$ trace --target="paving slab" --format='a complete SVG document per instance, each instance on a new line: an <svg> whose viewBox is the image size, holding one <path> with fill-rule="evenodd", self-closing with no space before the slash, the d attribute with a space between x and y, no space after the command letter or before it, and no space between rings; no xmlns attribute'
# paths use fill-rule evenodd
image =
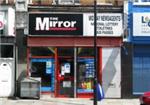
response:
<svg viewBox="0 0 150 105"><path fill-rule="evenodd" d="M0 105L93 105L93 100L82 98L84 99L80 98L55 98L51 97L47 96L49 97L41 97L40 100L32 99L19 99L15 100L6 98L0 98ZM98 101L98 105L140 105L139 102L139 100L137 99L103 99L102 101Z"/></svg>

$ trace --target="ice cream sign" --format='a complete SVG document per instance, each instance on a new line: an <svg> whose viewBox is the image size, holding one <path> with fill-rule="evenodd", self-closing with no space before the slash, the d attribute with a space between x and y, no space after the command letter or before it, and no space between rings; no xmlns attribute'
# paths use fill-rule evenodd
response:
<svg viewBox="0 0 150 105"><path fill-rule="evenodd" d="M3 30L4 26L4 13L2 12L0 12L0 30Z"/></svg>
<svg viewBox="0 0 150 105"><path fill-rule="evenodd" d="M133 36L150 36L150 14L148 13L134 13L133 16Z"/></svg>

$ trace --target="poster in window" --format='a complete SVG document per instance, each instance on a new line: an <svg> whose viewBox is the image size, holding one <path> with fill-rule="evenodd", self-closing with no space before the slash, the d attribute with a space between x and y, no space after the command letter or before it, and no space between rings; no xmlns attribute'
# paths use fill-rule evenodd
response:
<svg viewBox="0 0 150 105"><path fill-rule="evenodd" d="M0 12L0 31L4 29L4 12Z"/></svg>
<svg viewBox="0 0 150 105"><path fill-rule="evenodd" d="M63 87L66 88L70 88L71 86L71 81L63 81Z"/></svg>
<svg viewBox="0 0 150 105"><path fill-rule="evenodd" d="M61 65L61 75L64 75L65 73L65 69L64 65Z"/></svg>
<svg viewBox="0 0 150 105"><path fill-rule="evenodd" d="M64 67L65 69L65 73L70 73L70 69L71 69L70 63L65 63Z"/></svg>

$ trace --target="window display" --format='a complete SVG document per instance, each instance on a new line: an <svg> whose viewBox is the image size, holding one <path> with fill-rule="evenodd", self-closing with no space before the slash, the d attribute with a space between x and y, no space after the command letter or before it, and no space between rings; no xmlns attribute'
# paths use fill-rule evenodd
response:
<svg viewBox="0 0 150 105"><path fill-rule="evenodd" d="M49 92L54 91L54 59L38 58L32 58L31 61L31 68L30 73L31 71L31 77L41 77L41 87L42 85L41 91L45 92Z"/></svg>
<svg viewBox="0 0 150 105"><path fill-rule="evenodd" d="M93 85L94 71L94 59L92 58L80 58L78 61L78 69L77 73L78 72L77 79L78 83L77 81L77 93L89 93L93 92Z"/></svg>

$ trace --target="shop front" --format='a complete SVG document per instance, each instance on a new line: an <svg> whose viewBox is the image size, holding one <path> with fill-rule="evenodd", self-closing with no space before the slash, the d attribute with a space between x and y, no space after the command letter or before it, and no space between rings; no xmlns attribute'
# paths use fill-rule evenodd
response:
<svg viewBox="0 0 150 105"><path fill-rule="evenodd" d="M49 44L50 48L45 45L43 46L39 46L43 43L40 42L41 38L39 37L38 39L40 43L35 46L34 46L37 42L37 38L29 37L28 40L28 45L29 43L28 50L28 74L31 74L32 77L41 77L42 81L42 93L51 93L55 95L57 97L92 97L93 95L93 87L94 67L94 51L92 47L89 42L85 42L84 39L82 41L88 44L86 46L83 42L79 44L85 47L77 46L71 47L67 45L71 45L71 41L70 44L64 43L63 45L59 46L55 45L55 47L51 47L50 45L54 45L50 42L51 38L44 38L43 36L43 41L48 40L49 40ZM102 80L102 59L106 59L102 57L102 50L103 48L99 46L98 49L98 75L99 73L98 81L101 82ZM109 40L114 40L112 43L115 45L119 44L121 40L117 38L117 40L113 38ZM101 41L98 42L103 42L106 44L110 44L105 40ZM112 46L106 49L116 48ZM103 53L106 57L107 55L108 51L105 51L106 55ZM60 40L62 40L66 41L66 37ZM93 42L91 37L89 41ZM77 39L81 41L80 37ZM60 38L56 38L57 41Z"/></svg>
<svg viewBox="0 0 150 105"><path fill-rule="evenodd" d="M32 47L27 50L30 50L30 59L29 57L30 69L29 74L33 77L41 77L41 89L42 93L54 93L56 97L81 97L79 96L86 97L92 97L93 91L93 87L94 67L94 57L93 48L89 47Z"/></svg>
<svg viewBox="0 0 150 105"><path fill-rule="evenodd" d="M0 97L10 97L14 96L15 92L15 77L16 65L15 67L16 61L16 53L15 36L15 29L14 31L15 23L15 9L11 6L1 5L0 12L0 90L3 90L1 91L0 92Z"/></svg>
<svg viewBox="0 0 150 105"><path fill-rule="evenodd" d="M27 37L27 66L28 76L37 77L41 77L42 93L49 93L54 94L55 97L81 97L88 98L93 97L93 90L94 84L93 86L94 68L94 51L93 47L94 43L94 39L92 35L94 31L92 21L93 21L93 17L91 13L87 14L76 14L78 13L70 14L59 13L57 14L49 13L45 14L41 13L30 13L29 16L29 34ZM112 49L119 48L122 42L121 37L112 37L116 34L121 36L122 32L118 33L115 29L112 29L113 25L115 27L120 27L120 21L122 24L122 19L120 14L112 14L115 18L118 23L110 23L108 28L103 28L103 31L100 31L104 23L100 24L99 22L99 29L98 33L104 35L99 38L100 34L97 38L98 60L97 59L98 65L98 82L102 84L102 59L103 61L102 55L108 56L106 55L110 52L108 51L103 52L103 48ZM107 15L109 16L109 14L104 14L103 16L98 16L103 18ZM108 38L108 34L112 34L112 36ZM107 37L103 36L107 33ZM111 87L106 86L107 89ZM90 27L91 31L88 31ZM114 57L118 57L117 55ZM107 76L110 74L106 74ZM114 52L111 53L114 54ZM87 24L82 24L85 23ZM116 53L119 54L121 53Z"/></svg>
<svg viewBox="0 0 150 105"><path fill-rule="evenodd" d="M149 91L149 86L150 88L149 82L148 84L150 76L148 75L150 71L149 68L150 68L149 64L150 56L149 52L150 53L149 47L150 43L150 23L149 19L150 15L149 16L150 11L146 8L149 8L145 5L150 5L150 1L137 1L132 3L133 5L131 6L130 4L131 8L133 8L130 14L133 16L131 17L130 15L130 22L133 23L129 26L131 30L130 35L131 33L131 40L133 44L133 48L132 65L132 95L140 95L147 91Z"/></svg>

